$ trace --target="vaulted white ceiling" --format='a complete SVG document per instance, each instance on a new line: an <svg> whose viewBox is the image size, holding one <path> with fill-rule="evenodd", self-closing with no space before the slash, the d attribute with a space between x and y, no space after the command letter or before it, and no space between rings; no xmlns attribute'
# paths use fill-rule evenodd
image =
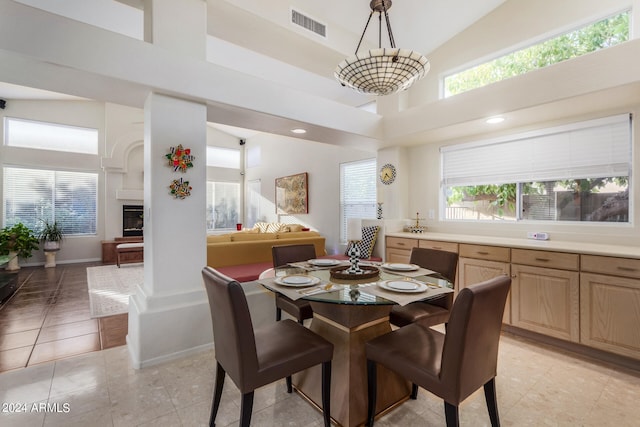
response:
<svg viewBox="0 0 640 427"><path fill-rule="evenodd" d="M340 61L354 52L371 10L368 0L273 0L269 1L249 0L207 0L208 18L208 60L226 67L304 92L353 106L365 104L374 99L342 87L334 80L333 71ZM504 0L449 0L445 2L433 0L394 0L389 12L391 24L397 46L412 49L426 54L504 2ZM47 0L16 0L17 2L142 40L143 25L142 0L66 0L60 3ZM55 94L27 89L21 91L19 86L0 83L0 97L12 99L56 98ZM290 22L291 10L295 10L325 25L327 36L323 38ZM370 24L362 48L378 45L378 24L374 18ZM384 27L382 46L390 45Z"/></svg>

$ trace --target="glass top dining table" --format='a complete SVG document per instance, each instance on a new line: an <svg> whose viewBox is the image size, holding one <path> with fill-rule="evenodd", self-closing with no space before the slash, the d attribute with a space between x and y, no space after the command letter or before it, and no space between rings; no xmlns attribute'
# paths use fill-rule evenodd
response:
<svg viewBox="0 0 640 427"><path fill-rule="evenodd" d="M414 280L425 284L427 288L424 292L413 295L407 293L406 296L412 296L416 299L425 300L438 297L444 293L453 292L453 284L438 273L424 270L425 274L406 276L399 272L388 271L383 268L379 267L379 276L372 278L349 280L332 278L330 269L326 268L312 269L288 265L268 270L261 275L261 279L270 278L278 278L293 275L306 275L317 277L320 281L315 285L297 290L302 295L301 299L318 302L353 305L393 305L399 302L375 294L374 288L378 283L393 280ZM273 291L279 291L268 284L262 282L264 286ZM319 293L313 292L318 289Z"/></svg>
<svg viewBox="0 0 640 427"><path fill-rule="evenodd" d="M303 299L309 302L314 313L308 328L334 344L334 354L332 362L331 415L337 425L345 427L361 426L366 420L366 402L367 388L365 342L391 331L389 314L395 304L404 305L413 302L454 295L453 284L431 270L419 269L414 271L392 272L378 265L379 276L354 280L342 280L331 277L331 268L310 268L307 262L269 269L261 274L258 282L271 291L296 299ZM384 413L409 398L411 384L390 370L382 370L378 375L378 388L384 390L378 397L375 413ZM298 391L320 407L321 397L321 372L313 368L293 375L293 384ZM421 283L414 292L393 291L383 288L386 281L393 281L400 285ZM311 276L314 280L307 286L285 286L283 278L294 275L303 275L302 283Z"/></svg>

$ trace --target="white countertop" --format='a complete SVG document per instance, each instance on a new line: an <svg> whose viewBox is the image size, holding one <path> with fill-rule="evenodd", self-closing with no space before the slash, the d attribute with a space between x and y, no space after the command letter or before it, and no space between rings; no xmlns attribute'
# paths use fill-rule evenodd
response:
<svg viewBox="0 0 640 427"><path fill-rule="evenodd" d="M510 238L459 234L437 233L428 232L424 233L394 232L387 232L386 236L439 241L485 245L538 250L569 252L583 254L623 257L640 259L640 246L628 246L554 240L545 240L547 241L518 238Z"/></svg>

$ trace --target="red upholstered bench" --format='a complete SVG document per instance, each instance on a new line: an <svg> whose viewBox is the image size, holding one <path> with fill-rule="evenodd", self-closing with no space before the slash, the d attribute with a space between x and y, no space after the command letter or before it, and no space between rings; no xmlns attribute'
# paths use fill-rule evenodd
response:
<svg viewBox="0 0 640 427"><path fill-rule="evenodd" d="M262 262L264 263L259 263L219 267L213 267L218 271L230 277L239 282L245 282L257 280L261 272L273 267L273 262Z"/></svg>

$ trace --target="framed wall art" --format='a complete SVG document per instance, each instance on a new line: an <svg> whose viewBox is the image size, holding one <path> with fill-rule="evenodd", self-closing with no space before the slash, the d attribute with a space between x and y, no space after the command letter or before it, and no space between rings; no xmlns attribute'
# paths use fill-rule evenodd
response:
<svg viewBox="0 0 640 427"><path fill-rule="evenodd" d="M275 179L276 201L276 214L304 214L308 213L308 175L307 172Z"/></svg>

